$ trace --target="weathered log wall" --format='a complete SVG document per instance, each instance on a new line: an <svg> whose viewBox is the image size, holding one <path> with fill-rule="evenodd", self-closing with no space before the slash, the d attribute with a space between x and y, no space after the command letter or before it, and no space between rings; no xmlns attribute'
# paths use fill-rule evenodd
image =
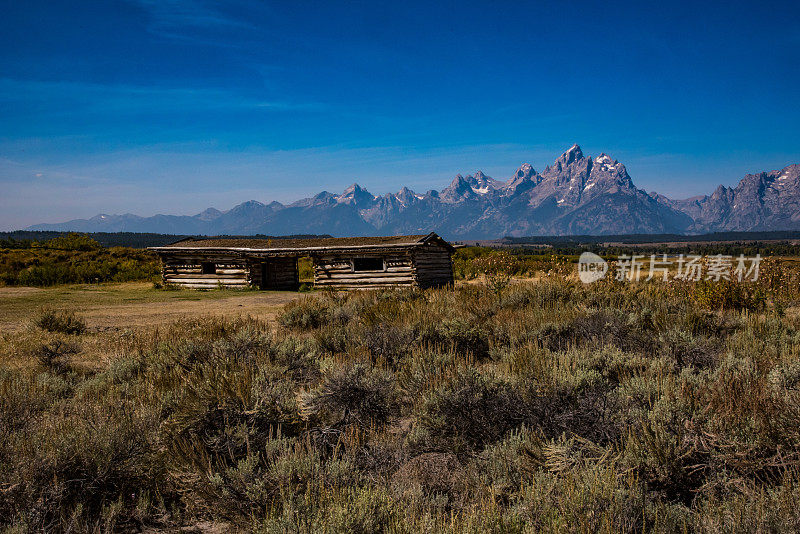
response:
<svg viewBox="0 0 800 534"><path fill-rule="evenodd" d="M446 286L453 283L451 249L436 242L428 242L422 245L404 249L328 251L315 250L312 254L314 269L314 283L316 287L339 289L362 289L405 286L426 288ZM257 287L262 289L295 290L299 287L298 261L299 251L289 254L269 255L255 251L197 251L178 251L174 253L162 253L163 279L165 283L198 289L213 289L219 287ZM214 273L204 272L203 263L214 263ZM380 259L379 263L358 261L359 258Z"/></svg>
<svg viewBox="0 0 800 534"><path fill-rule="evenodd" d="M202 256L198 255L162 255L162 279L165 284L171 284L194 289L215 289L220 287L235 288L246 288L249 284L249 271L246 260L240 257L229 255ZM214 263L216 268L215 274L203 274L202 264L207 262Z"/></svg>
<svg viewBox="0 0 800 534"><path fill-rule="evenodd" d="M411 254L415 273L418 286L422 288L435 287L442 287L453 283L453 275L451 254L449 250L435 243L431 243L414 249Z"/></svg>
<svg viewBox="0 0 800 534"><path fill-rule="evenodd" d="M284 290L296 290L299 285L297 257L271 257L267 258L245 257L237 255L214 254L196 255L180 254L182 255L162 255L162 279L165 284L171 284L194 289L215 289L220 287L233 288L244 288L251 286L263 289ZM203 263L213 263L215 267L215 274L203 274ZM267 277L261 277L264 272Z"/></svg>
<svg viewBox="0 0 800 534"><path fill-rule="evenodd" d="M313 258L314 268L314 283L316 287L339 289L364 289L403 286L416 286L415 275L410 255L404 252L385 255L376 254L342 255L333 255L317 256ZM383 258L385 267L383 271L368 271L354 272L352 261L354 257L368 257L366 256Z"/></svg>

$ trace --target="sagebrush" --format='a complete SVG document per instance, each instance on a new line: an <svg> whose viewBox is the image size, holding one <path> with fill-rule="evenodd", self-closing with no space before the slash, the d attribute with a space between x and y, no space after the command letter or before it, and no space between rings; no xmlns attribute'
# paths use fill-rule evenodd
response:
<svg viewBox="0 0 800 534"><path fill-rule="evenodd" d="M800 319L792 303L779 312L767 303L754 306L746 299L700 307L695 293L677 285L600 283L587 286L560 277L536 283L511 283L500 292L478 285L442 290L315 294L288 305L276 320L196 318L108 339L108 364L93 372L74 370L69 361L82 343L104 334L83 332L82 338L47 340L26 364L0 370L0 523L21 531L173 529L203 521L256 532L555 532L796 531L800 526Z"/></svg>

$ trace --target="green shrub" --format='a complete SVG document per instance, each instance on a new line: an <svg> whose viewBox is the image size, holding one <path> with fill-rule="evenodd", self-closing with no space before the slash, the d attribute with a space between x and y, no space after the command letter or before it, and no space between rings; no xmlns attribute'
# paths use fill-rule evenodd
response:
<svg viewBox="0 0 800 534"><path fill-rule="evenodd" d="M416 327L420 332L419 339L422 344L439 347L445 350L451 350L456 352L469 354L479 359L484 358L489 355L489 345L490 333L485 326L478 325L463 318L449 318L433 324L427 321Z"/></svg>
<svg viewBox="0 0 800 534"><path fill-rule="evenodd" d="M72 311L59 311L51 309L46 309L41 311L33 321L36 326L46 331L67 334L79 335L85 332L86 328L86 322Z"/></svg>
<svg viewBox="0 0 800 534"><path fill-rule="evenodd" d="M633 352L651 352L653 347L651 336L648 332L648 325L636 322L636 318L627 318L619 314L602 311L578 316L566 323L549 324L539 331L537 336L543 344L551 350L558 351L565 350L572 346L578 346L589 343L597 345L610 345ZM628 319L634 319L632 325Z"/></svg>
<svg viewBox="0 0 800 534"><path fill-rule="evenodd" d="M71 232L64 236L54 238L44 242L42 246L46 248L61 250L78 251L88 251L100 249L102 247L98 242L87 235L74 232Z"/></svg>
<svg viewBox="0 0 800 534"><path fill-rule="evenodd" d="M361 343L373 358L393 363L409 353L412 349L415 338L414 334L410 329L390 324L383 323L375 326L369 327L361 334Z"/></svg>
<svg viewBox="0 0 800 534"><path fill-rule="evenodd" d="M754 311L763 310L766 305L766 293L758 286L745 284L730 280L711 281L707 280L702 280L695 283L693 287L693 300L698 306L708 309L738 309Z"/></svg>
<svg viewBox="0 0 800 534"><path fill-rule="evenodd" d="M125 508L124 516L130 519L142 495L159 495L159 482L164 480L155 457L152 422L128 410L97 409L77 410L65 416L53 416L42 419L39 424L24 433L28 446L18 445L1 472L5 485L0 501L0 516L3 521L15 520L22 522L33 531L64 530L91 530L98 527L113 531L120 520L120 512L110 513L115 509Z"/></svg>
<svg viewBox="0 0 800 534"><path fill-rule="evenodd" d="M53 248L36 248L20 250L0 249L0 282L7 285L48 286L64 284L139 281L149 281L160 274L160 267L157 256L149 251L123 248L95 248L75 245L79 248L69 248L65 250Z"/></svg>

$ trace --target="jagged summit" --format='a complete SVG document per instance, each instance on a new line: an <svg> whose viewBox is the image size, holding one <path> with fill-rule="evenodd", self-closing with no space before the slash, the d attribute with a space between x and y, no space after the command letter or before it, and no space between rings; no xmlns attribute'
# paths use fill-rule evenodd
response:
<svg viewBox="0 0 800 534"><path fill-rule="evenodd" d="M361 192L367 192L367 190L356 183L353 183L348 187L344 190L342 196L355 194Z"/></svg>
<svg viewBox="0 0 800 534"><path fill-rule="evenodd" d="M510 181L520 178L528 177L529 179L533 175L537 174L534 168L528 163L524 163L519 167L514 176Z"/></svg>
<svg viewBox="0 0 800 534"><path fill-rule="evenodd" d="M500 188L503 184L497 180L484 174L483 172L479 170L474 175L466 177L466 179L475 194L482 195L487 194L494 190Z"/></svg>
<svg viewBox="0 0 800 534"><path fill-rule="evenodd" d="M571 164L573 162L584 158L582 150L578 144L574 144L556 160L556 164L560 164L564 166Z"/></svg>
<svg viewBox="0 0 800 534"><path fill-rule="evenodd" d="M189 234L271 234L328 233L334 235L374 235L415 234L433 231L449 239L482 239L503 236L587 234L666 233L761 230L800 230L800 165L794 164L775 171L748 174L734 187L720 186L709 195L678 200L637 189L624 164L605 152L588 158L575 143L539 174L528 162L521 165L506 182L498 181L479 170L470 175L459 174L440 192L431 189L421 196L407 187L377 197L355 182L338 195L325 191L287 205L276 202L266 204L254 200L242 203L225 212L210 208L192 216L157 215L152 217L107 214L60 224L34 225L29 230L126 231Z"/></svg>
<svg viewBox="0 0 800 534"><path fill-rule="evenodd" d="M505 183L503 188L506 195L516 195L528 190L539 183L541 179L541 177L530 164L525 163L521 165L510 179Z"/></svg>
<svg viewBox="0 0 800 534"><path fill-rule="evenodd" d="M357 205L361 205L368 204L374 201L376 197L364 188L356 183L354 183L345 189L342 194L337 196L336 200L341 203L347 203Z"/></svg>
<svg viewBox="0 0 800 534"><path fill-rule="evenodd" d="M469 181L460 174L458 174L453 180L448 187L443 190L440 195L440 199L444 202L454 203L468 199L476 196Z"/></svg>

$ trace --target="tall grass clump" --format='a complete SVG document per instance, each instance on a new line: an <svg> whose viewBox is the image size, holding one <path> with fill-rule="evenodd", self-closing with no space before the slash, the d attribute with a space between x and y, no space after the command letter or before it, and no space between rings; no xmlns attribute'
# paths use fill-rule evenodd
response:
<svg viewBox="0 0 800 534"><path fill-rule="evenodd" d="M86 328L85 320L72 311L48 309L43 309L33 320L33 324L41 329L46 331L66 334L79 335L85 332Z"/></svg>

